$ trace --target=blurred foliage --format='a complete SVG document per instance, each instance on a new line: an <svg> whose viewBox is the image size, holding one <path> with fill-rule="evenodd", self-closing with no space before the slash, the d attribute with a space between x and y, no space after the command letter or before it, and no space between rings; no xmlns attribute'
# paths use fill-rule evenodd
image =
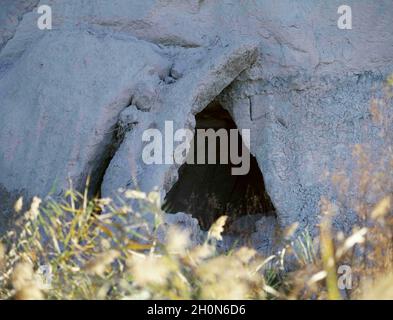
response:
<svg viewBox="0 0 393 320"><path fill-rule="evenodd" d="M71 189L65 193L62 200L33 198L28 210L23 213L23 198L19 199L14 206L16 221L13 228L0 240L0 299L365 299L393 299L392 263L393 259L392 175L393 157L388 170L385 163L374 161L367 152L367 146L355 145L353 155L357 173L352 175L352 182L341 171L332 176L332 182L337 186L340 197L335 203L325 198L321 199L321 219L319 236L314 237L306 230L300 230L297 223L284 230L282 237L281 250L269 257L263 257L254 249L245 247L235 248L225 253L219 252L217 245L222 239L227 217L222 215L213 225L200 243L193 242L187 230L163 224L160 196L157 192L145 193L135 190L126 190L123 194L123 199L89 199L88 186L83 194ZM372 100L370 112L386 142L385 152L393 156L392 142L389 138L392 122L389 101L392 97L393 77L387 79L386 100ZM336 214L346 214L346 210L353 210L359 216L359 223L348 235L333 230L332 223ZM347 197L350 183L355 184L357 197ZM351 275L344 274L339 270L343 266L350 267ZM378 195L376 200L370 202L369 194ZM288 268L288 260L293 266ZM136 204L134 209L129 203Z"/></svg>

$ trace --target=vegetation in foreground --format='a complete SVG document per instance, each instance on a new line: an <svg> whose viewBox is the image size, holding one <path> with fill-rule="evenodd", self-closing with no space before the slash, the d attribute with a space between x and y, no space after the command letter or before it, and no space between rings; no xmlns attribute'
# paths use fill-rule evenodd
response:
<svg viewBox="0 0 393 320"><path fill-rule="evenodd" d="M346 197L350 183L343 174L337 173L331 177L337 186L340 196L341 207L334 205L327 199L321 199L321 219L319 236L313 240L307 232L296 232L296 223L282 233L282 250L269 257L263 257L250 247L235 248L227 253L219 253L216 247L217 242L222 240L226 217L222 216L212 225L202 244L193 245L186 230L172 227L166 232L162 222L162 214L159 194L155 192L147 194L133 190L125 190L124 197L138 202L138 209L132 208L125 200L121 206L110 199L89 199L87 189L83 195L70 189L59 202L47 197L44 202L37 198L33 199L29 210L23 213L23 199L18 200L15 206L16 226L2 238L0 244L0 299L368 299L393 299L393 261L392 172L386 172L384 164L379 164L368 156L367 146L354 146L354 157L358 173L350 182L355 184L358 200L349 204ZM392 142L388 139L392 121L388 116L386 101L374 100L370 111L373 118L380 126L382 135L386 136L386 152L393 156ZM349 209L358 214L359 227L355 227L348 235L333 231L332 222L337 212L344 213ZM393 98L393 77L388 80L388 96ZM296 261L295 271L288 271L285 261ZM379 195L379 200L369 202L369 194Z"/></svg>
<svg viewBox="0 0 393 320"><path fill-rule="evenodd" d="M202 244L192 246L188 232L172 226L166 233L164 241L160 242L158 236L161 226L161 212L158 192L147 194L130 190L125 192L125 197L139 201L140 212L134 212L130 206L117 206L109 199L96 199L88 200L87 195L69 191L63 201L59 203L49 199L42 205L40 199L34 198L29 210L20 217L15 228L3 237L0 249L0 299L326 299L393 298L393 278L391 273L393 224L390 214L391 198L386 196L371 210L370 215L374 220L373 227L357 229L347 239L340 234L333 236L330 226L331 205L326 201L322 205L323 217L319 245L305 233L284 245L284 249L276 255L262 257L252 248L236 248L224 254L217 252L215 244L222 239L226 216L221 217L213 224ZM289 254L297 260L296 271L286 272L285 260ZM351 266L351 275L340 281L340 265ZM145 214L154 216L154 226L147 222ZM21 211L22 199L15 204L16 213ZM290 238L297 226L293 226L284 236ZM135 218L131 224L127 216L132 214Z"/></svg>

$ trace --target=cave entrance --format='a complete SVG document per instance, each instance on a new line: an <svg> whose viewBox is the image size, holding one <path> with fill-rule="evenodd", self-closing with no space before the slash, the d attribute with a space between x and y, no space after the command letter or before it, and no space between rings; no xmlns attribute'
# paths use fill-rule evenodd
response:
<svg viewBox="0 0 393 320"><path fill-rule="evenodd" d="M219 217L223 215L228 215L227 230L231 230L231 225L235 225L236 221L242 221L243 228L253 228L257 220L264 216L275 215L274 207L265 189L263 176L260 170L256 159L250 154L250 169L247 175L232 175L232 169L235 165L229 160L227 164L204 164L183 164L179 169L178 180L166 195L163 206L163 210L168 213L175 213L182 212L190 214L199 221L202 230L208 230L212 223ZM229 113L218 102L214 101L208 105L205 109L196 115L196 129L212 129L216 131L220 129L229 130L238 128ZM197 140L194 135L193 143L195 153ZM239 146L239 155L241 155L242 146ZM219 155L219 142L216 146ZM242 141L242 137L238 137L238 142Z"/></svg>

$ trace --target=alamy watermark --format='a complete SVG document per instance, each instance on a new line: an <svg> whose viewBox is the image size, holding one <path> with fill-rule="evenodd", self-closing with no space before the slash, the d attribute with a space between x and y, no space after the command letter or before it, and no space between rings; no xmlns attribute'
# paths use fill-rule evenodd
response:
<svg viewBox="0 0 393 320"><path fill-rule="evenodd" d="M38 268L37 273L37 275L39 279L40 288L44 290L48 290L52 288L51 287L53 276L52 269L50 265L42 265Z"/></svg>
<svg viewBox="0 0 393 320"><path fill-rule="evenodd" d="M142 153L142 159L145 164L181 164L185 163L190 164L231 164L235 165L231 170L232 175L246 175L250 169L250 129L221 129L217 130L211 129L196 129L195 138L193 131L189 129L179 129L175 131L173 121L165 121L165 126L164 133L157 129L153 128L144 131L142 137L142 142L148 142L144 147ZM193 139L196 139L196 143L192 143ZM175 148L176 141L178 143Z"/></svg>
<svg viewBox="0 0 393 320"><path fill-rule="evenodd" d="M338 268L337 272L340 276L338 277L338 281L337 285L340 290L351 290L352 288L352 268L348 265L340 265Z"/></svg>
<svg viewBox="0 0 393 320"><path fill-rule="evenodd" d="M339 20L338 18L337 24L338 28L342 30L351 30L352 28L352 9L350 6L346 5L341 5L338 9L337 13L340 15Z"/></svg>
<svg viewBox="0 0 393 320"><path fill-rule="evenodd" d="M37 12L41 16L38 18L37 25L40 30L52 30L52 8L48 5L40 5L37 10ZM340 16L337 22L338 28L342 30L352 30L352 10L351 6L347 5L342 5L338 7L337 12Z"/></svg>
<svg viewBox="0 0 393 320"><path fill-rule="evenodd" d="M48 5L42 5L38 7L37 12L39 15L40 13L40 17L38 18L37 25L40 30L51 30L52 28L52 10L50 6Z"/></svg>

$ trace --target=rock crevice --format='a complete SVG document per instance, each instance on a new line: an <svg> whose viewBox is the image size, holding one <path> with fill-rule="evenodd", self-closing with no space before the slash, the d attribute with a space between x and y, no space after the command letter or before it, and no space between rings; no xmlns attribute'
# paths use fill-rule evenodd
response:
<svg viewBox="0 0 393 320"><path fill-rule="evenodd" d="M87 176L93 172L98 176L94 183L104 196L114 196L119 188L139 188L147 192L158 186L164 196L178 180L179 164L148 166L140 159L143 147L141 136L148 127L164 130L165 121L173 121L175 130L181 128L195 129L195 116L213 101L218 101L229 113L238 129L251 129L250 151L263 174L265 186L277 212L277 222L281 229L299 221L301 230L308 228L315 230L319 222L319 203L322 195L335 201L339 198L331 180L332 174L344 168L349 180L354 184L356 167L353 163L353 147L357 144L370 145L370 153L379 161L387 164L392 130L381 136L380 125L374 123L370 114L370 104L375 97L382 102L385 89L385 79L393 70L393 35L390 31L393 24L393 2L388 0L372 3L349 0L349 4L358 15L353 30L337 29L337 8L335 2L317 1L201 1L120 0L115 2L103 0L80 1L48 0L54 14L52 31L42 31L37 28L38 15L30 11L39 2L34 0L13 1L3 0L0 18L0 102L0 183L3 187L2 198L21 193L27 198L36 195L44 197L56 184L56 194L62 194L70 177L77 188L83 188ZM271 241L260 234L275 229L261 222L254 243L257 248L271 246ZM356 217L349 211L338 216L336 225L348 231ZM187 214L166 217L172 221L185 222ZM354 186L348 193L351 199L357 194Z"/></svg>

